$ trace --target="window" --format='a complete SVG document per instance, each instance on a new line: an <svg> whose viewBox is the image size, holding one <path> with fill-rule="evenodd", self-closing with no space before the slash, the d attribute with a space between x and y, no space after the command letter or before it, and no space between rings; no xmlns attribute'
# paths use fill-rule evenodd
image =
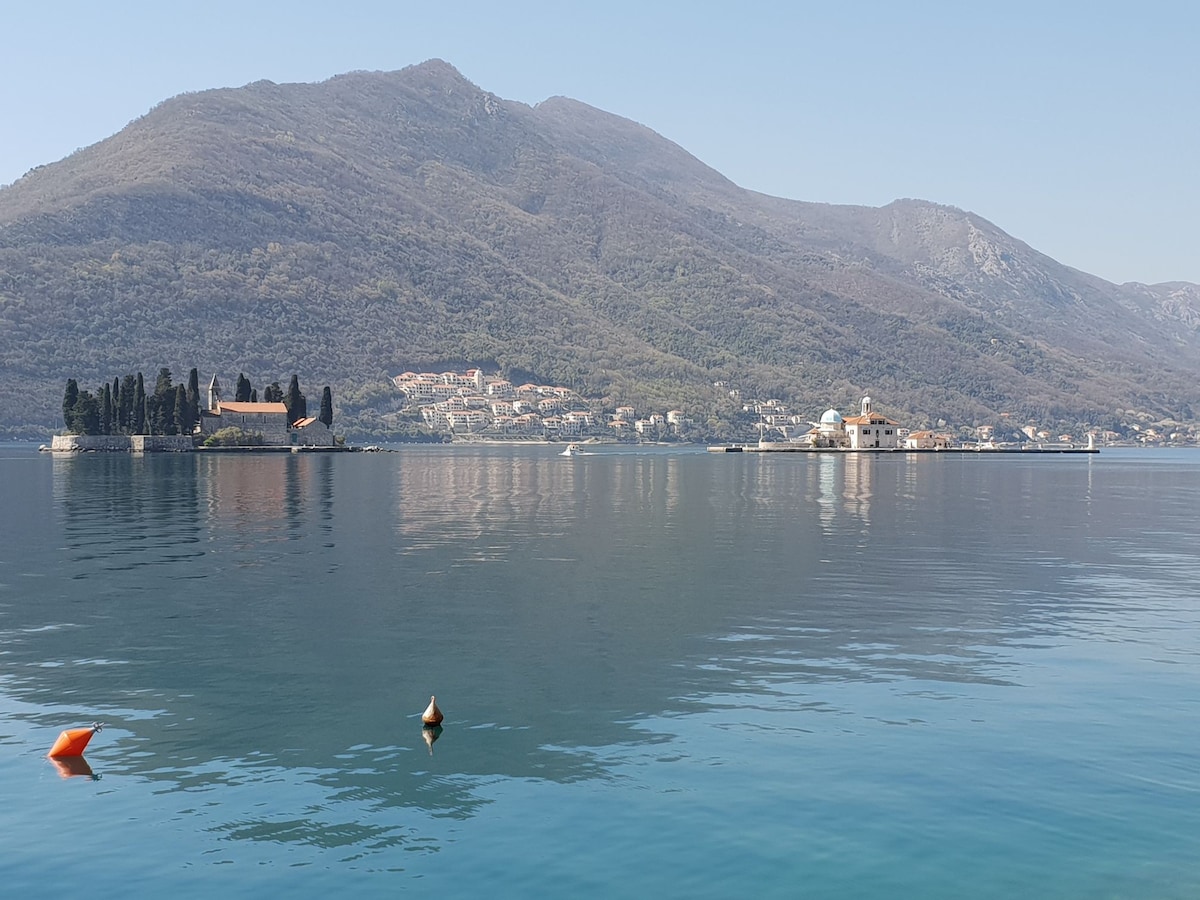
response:
<svg viewBox="0 0 1200 900"><path fill-rule="evenodd" d="M862 430L862 434L865 435L870 435L871 431L870 428L863 428Z"/></svg>
<svg viewBox="0 0 1200 900"><path fill-rule="evenodd" d="M892 430L890 429L885 429L885 432L883 432L887 435L891 435L892 434Z"/></svg>

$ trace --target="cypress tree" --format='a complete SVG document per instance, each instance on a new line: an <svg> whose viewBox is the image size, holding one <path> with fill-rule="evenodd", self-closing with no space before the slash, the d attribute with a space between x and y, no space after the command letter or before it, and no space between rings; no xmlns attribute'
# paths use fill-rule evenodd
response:
<svg viewBox="0 0 1200 900"><path fill-rule="evenodd" d="M258 399L257 389L252 389L250 397L250 402L255 403L259 402Z"/></svg>
<svg viewBox="0 0 1200 900"><path fill-rule="evenodd" d="M132 406L132 415L130 423L130 434L146 434L147 417L146 413L147 399L145 391L143 373L137 372L136 383Z"/></svg>
<svg viewBox="0 0 1200 900"><path fill-rule="evenodd" d="M243 373L239 373L236 387L235 398L235 402L249 402L252 389L250 382Z"/></svg>
<svg viewBox="0 0 1200 900"><path fill-rule="evenodd" d="M76 411L79 395L78 385L75 379L67 379L62 408L64 424L69 433L78 433L76 426Z"/></svg>
<svg viewBox="0 0 1200 900"><path fill-rule="evenodd" d="M189 423L193 426L199 421L200 405L198 371L194 366L189 373L186 390L186 401L188 408L187 414ZM190 427L185 433L192 433Z"/></svg>
<svg viewBox="0 0 1200 900"><path fill-rule="evenodd" d="M298 375L292 374L284 402L288 412L288 425L306 417L306 401L304 396L301 392L298 383Z"/></svg>
<svg viewBox="0 0 1200 900"><path fill-rule="evenodd" d="M99 400L98 399L99 412L98 433L104 435L108 435L112 433L112 411L110 390L110 386L105 381L98 390Z"/></svg>
<svg viewBox="0 0 1200 900"><path fill-rule="evenodd" d="M174 386L172 380L172 375L169 368L162 366L156 380L155 391L155 396L161 398L174 391Z"/></svg>
<svg viewBox="0 0 1200 900"><path fill-rule="evenodd" d="M144 403L144 412L143 416L144 430L142 433L152 435L161 433L159 414L159 397L151 393L146 396Z"/></svg>
<svg viewBox="0 0 1200 900"><path fill-rule="evenodd" d="M84 390L79 392L75 408L75 414L77 433L88 435L95 435L100 433L100 423L99 408L97 400L89 391Z"/></svg>
<svg viewBox="0 0 1200 900"><path fill-rule="evenodd" d="M119 377L114 376L110 393L110 409L111 429L110 433L115 434L122 433L119 424L119 415L120 381Z"/></svg>
<svg viewBox="0 0 1200 900"><path fill-rule="evenodd" d="M272 403L283 402L284 398L283 391L278 381L276 381L267 386L264 393L264 402Z"/></svg>
<svg viewBox="0 0 1200 900"><path fill-rule="evenodd" d="M187 388L181 384L176 387L174 410L174 433L184 435L191 435L194 423L192 419L192 407L188 397Z"/></svg>
<svg viewBox="0 0 1200 900"><path fill-rule="evenodd" d="M177 391L173 388L155 396L155 433L167 435L176 434L176 405Z"/></svg>
<svg viewBox="0 0 1200 900"><path fill-rule="evenodd" d="M328 427L331 427L333 414L332 407L331 388L327 385L323 388L318 419Z"/></svg>
<svg viewBox="0 0 1200 900"><path fill-rule="evenodd" d="M174 433L175 420L175 402L176 394L169 368L163 367L157 376L153 395L147 398L147 421L150 434L166 435Z"/></svg>
<svg viewBox="0 0 1200 900"><path fill-rule="evenodd" d="M133 427L136 419L135 408L135 400L137 379L131 374L126 374L121 382L120 393L118 405L118 422L120 433L127 434L135 433Z"/></svg>

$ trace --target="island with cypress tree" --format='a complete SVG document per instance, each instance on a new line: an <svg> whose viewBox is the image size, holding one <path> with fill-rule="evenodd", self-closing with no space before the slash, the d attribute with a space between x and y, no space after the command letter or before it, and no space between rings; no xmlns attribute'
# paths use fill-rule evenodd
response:
<svg viewBox="0 0 1200 900"><path fill-rule="evenodd" d="M297 374L292 374L286 392L277 380L264 388L262 400L244 373L239 373L233 400L224 400L219 379L214 374L202 398L198 369L191 368L186 384L174 384L170 368L162 367L150 393L142 372L126 375L101 384L94 393L80 388L76 379L67 379L62 406L66 433L54 436L50 451L118 450L139 451L245 450L321 450L344 449L344 444L332 433L333 409L331 387L323 388L318 416L308 416L307 399L300 388Z"/></svg>

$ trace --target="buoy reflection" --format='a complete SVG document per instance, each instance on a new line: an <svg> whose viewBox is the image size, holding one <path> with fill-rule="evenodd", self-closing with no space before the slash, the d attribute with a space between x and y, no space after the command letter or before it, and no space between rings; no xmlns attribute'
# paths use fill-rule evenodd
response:
<svg viewBox="0 0 1200 900"><path fill-rule="evenodd" d="M443 726L439 725L425 725L422 729L422 736L428 748L430 757L433 755L433 745L440 737L443 731Z"/></svg>
<svg viewBox="0 0 1200 900"><path fill-rule="evenodd" d="M61 757L49 757L61 778L69 778L79 776L85 776L97 781L101 777L96 774L83 756L63 756Z"/></svg>

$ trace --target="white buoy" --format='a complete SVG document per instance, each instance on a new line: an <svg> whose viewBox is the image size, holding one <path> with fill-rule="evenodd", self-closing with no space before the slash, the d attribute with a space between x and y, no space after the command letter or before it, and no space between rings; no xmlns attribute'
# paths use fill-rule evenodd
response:
<svg viewBox="0 0 1200 900"><path fill-rule="evenodd" d="M431 696L429 704L422 715L422 722L426 725L440 725L444 719L443 714L437 705L435 696Z"/></svg>

